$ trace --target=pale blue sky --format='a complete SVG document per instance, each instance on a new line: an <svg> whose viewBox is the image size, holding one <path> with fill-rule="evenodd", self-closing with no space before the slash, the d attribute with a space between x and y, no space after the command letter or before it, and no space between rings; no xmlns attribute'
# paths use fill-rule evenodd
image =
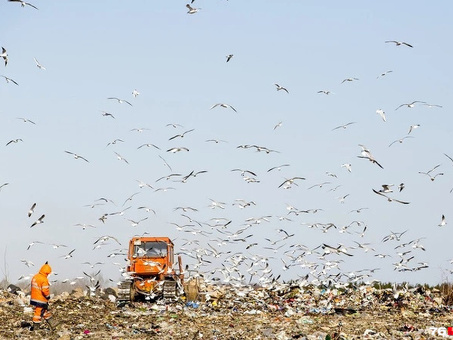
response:
<svg viewBox="0 0 453 340"><path fill-rule="evenodd" d="M287 280L308 273L299 263L283 273L281 258L290 263L286 253L299 243L313 249L321 244L357 246L356 242L367 243L377 251L350 250L354 257L327 255L327 260L344 259L339 268L345 272L379 267L372 279L436 283L449 277L452 204L453 164L443 153L453 156L450 103L452 71L451 62L452 5L448 2L429 3L418 1L278 1L195 1L192 6L201 8L197 14L188 15L185 1L155 2L137 1L31 1L39 10L4 1L0 3L1 20L0 45L7 49L9 61L6 68L0 59L0 74L15 80L19 86L0 80L0 184L9 183L0 190L0 224L4 236L0 241L1 254L5 253L11 281L36 270L40 263L49 260L59 278L79 276L87 268L80 263L102 261L104 277L118 280L119 272L108 255L118 247L113 242L93 251L93 242L102 235L116 236L124 246L132 235L145 232L174 238L178 250L187 239L200 239L200 247L217 246L219 251L276 257L268 261L276 274ZM223 217L233 221L226 230L234 233L245 226L247 218L270 216L269 221L251 226L241 236L253 235L247 241L218 247L215 238L226 236L204 224L203 229L213 233L206 237L176 230L171 223L186 224L177 206L191 206L199 211L186 213L199 222L209 222L212 217ZM416 272L395 272L393 263L399 262L397 242L380 242L391 231L406 231L402 243L420 238L426 251L407 246L414 258L406 264L410 269L425 261L430 267ZM371 191L381 189L381 184L394 184L392 198L411 202L408 206L389 201ZM187 175L193 170L208 171L183 183L157 179L172 173ZM361 150L358 144L366 145L384 169L357 157ZM284 246L274 253L265 237L276 240L285 236L277 228L296 235L276 244ZM360 237L361 227L349 227L350 235L338 231L356 219L368 225L364 237ZM287 215L288 204L300 209L324 209L314 214ZM298 176L307 178L289 189L277 188L287 178ZM213 263L202 270L220 268L227 256L204 256ZM259 183L247 183L235 167L254 172ZM279 152L270 154L236 146L253 143ZM306 223L334 223L338 229L308 228ZM138 180L149 183L154 189L170 186L176 189L164 192L138 186ZM440 164L433 173L445 173L433 181L421 174ZM122 216L109 216L104 225L98 217L130 207ZM417 100L443 107L431 107L419 103L413 108L397 106ZM257 203L241 210L234 202L239 198ZM420 124L403 143L388 144L406 136L411 125ZM116 202L90 208L100 196ZM212 209L210 199L226 203L225 209ZM220 107L209 109L218 102L232 105L238 112ZM186 146L190 152L168 153L167 149ZM45 213L44 223L30 229L31 223ZM384 42L388 40L406 41L414 48ZM28 269L19 259L33 260L37 267ZM305 260L322 264L326 261L308 254ZM35 201L38 207L30 219L26 212ZM156 216L138 209L146 205L156 210ZM134 105L120 104L107 97L123 98ZM96 228L81 230L76 223L94 224ZM38 240L47 243L25 250L30 242ZM64 150L77 153L90 161L75 159ZM149 217L135 228L127 219L136 220ZM268 168L287 163L291 165L268 173ZM75 247L74 257L66 260L60 258ZM161 148L139 148L143 143L153 143ZM385 123L376 112L377 108L386 111ZM129 165L116 159L115 151L128 160ZM447 226L439 228L442 213L446 216ZM67 248L52 249L51 243L66 244ZM345 129L331 130L349 122L356 122ZM168 139L192 128L183 138ZM274 82L285 87L289 92L277 91ZM227 143L207 143L207 139L221 139ZM396 185L404 181L406 188L399 193ZM340 165L352 163L351 174ZM32 120L36 125L20 121L18 116ZM118 137L125 142L106 146ZM101 116L103 110L113 114L115 118ZM321 187L307 188L326 181L332 182ZM373 256L380 253L393 256L383 259ZM36 68L35 57L47 70ZM173 171L168 170L159 155L169 163ZM135 99L131 94L135 88L141 93ZM278 216L287 216L293 221L280 221ZM350 210L366 207L359 215ZM20 138L24 141L5 145L11 140ZM318 94L320 90L332 91L330 95ZM197 262L183 255L185 263ZM123 204L128 197L138 192L132 200ZM326 176L326 171L336 174L337 178ZM349 194L342 204L337 198ZM185 246L193 252L197 245ZM228 53L235 56L226 63ZM168 127L169 122L183 127ZM251 242L259 245L245 249ZM359 80L341 83L347 78ZM144 132L130 131L142 127Z"/></svg>

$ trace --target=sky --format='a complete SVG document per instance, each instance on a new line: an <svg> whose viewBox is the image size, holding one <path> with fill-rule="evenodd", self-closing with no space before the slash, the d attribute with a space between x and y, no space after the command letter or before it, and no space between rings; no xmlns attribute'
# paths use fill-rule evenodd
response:
<svg viewBox="0 0 453 340"><path fill-rule="evenodd" d="M11 282L24 283L47 260L54 270L53 283L100 270L104 279L120 280L127 243L133 235L170 236L185 265L221 282L266 282L261 278L298 279L309 274L309 281L329 279L338 274L341 282L361 276L363 281L402 282L435 284L451 280L450 245L452 234L453 171L450 103L453 50L449 42L453 4L416 1L278 1L195 0L190 6L199 10L190 15L185 1L29 1L38 9L3 0L0 4L2 22L0 45L7 50L8 65L0 58L0 161L1 274ZM397 239L386 240L391 233L404 233ZM340 246L349 254L328 252ZM375 162L363 157L361 144ZM387 184L391 192L376 194ZM27 213L35 202L37 207L29 218ZM104 263L93 268L83 262ZM30 226L44 214L43 223ZM106 235L114 238L94 243ZM376 111L383 110L385 120ZM35 263L26 267L24 260ZM443 214L446 224L440 227Z"/></svg>

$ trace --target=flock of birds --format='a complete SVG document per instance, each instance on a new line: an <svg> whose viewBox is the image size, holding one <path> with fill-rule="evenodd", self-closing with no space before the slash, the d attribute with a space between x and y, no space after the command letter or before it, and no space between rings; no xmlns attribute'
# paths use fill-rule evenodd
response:
<svg viewBox="0 0 453 340"><path fill-rule="evenodd" d="M361 268L354 271L346 271L341 268L353 257L361 257L364 253L377 259L391 258L393 270L400 272L415 272L429 267L428 263L416 259L426 250L422 243L423 237L407 238L408 230L385 232L377 245L366 241L370 223L356 217L371 208L361 207L346 211L344 215L353 217L349 223L323 222L306 222L326 212L321 208L307 209L288 204L276 213L237 220L237 211L254 213L259 205L259 200L238 198L230 203L208 198L205 206L176 205L173 209L173 215L159 234L165 234L165 230L169 225L177 236L175 240L177 253L190 263L188 275L202 275L208 283L218 283L240 285L256 283L265 286L282 279L286 271L292 271L292 278L305 283L339 285L362 282L373 282L380 267ZM126 223L135 228L142 228L143 235L154 235L156 230L151 221L160 212L140 198L146 190L152 196L161 192L184 190L183 185L209 175L210 169L182 171L174 171L166 155L191 151L184 145L163 147L155 143L146 142L139 145L135 149L150 149L158 153L159 162L167 172L150 183L137 179L138 191L118 201L103 196L87 204L86 209L99 212L97 218L85 223L73 223L74 228L97 230L111 223L119 224ZM92 244L92 250L109 248L109 253L105 258L95 262L82 262L76 267L83 274L74 278L54 278L53 282L75 284L85 278L89 290L93 292L100 287L100 279L103 274L102 267L113 265L118 267L119 275L108 279L113 283L129 275L125 270L126 240L120 241L113 229L108 233L97 237ZM406 205L412 203L398 197L405 188L404 182L398 185L382 184L381 188L370 188L372 192L390 202ZM29 228L42 228L52 211L36 213L40 206L40 202L34 202L23 212L30 219ZM349 244L324 242L314 245L305 237L310 229L325 233L342 235ZM176 123L168 123L165 128L175 130L165 143L186 141L196 136L197 128L187 129ZM249 193L253 193L254 185L266 180L259 177L255 169L235 168L224 170L235 174L250 187ZM285 177L274 185L275 190L301 190L302 183L309 181L306 177L298 175ZM306 190L329 188L328 192L333 194L341 185L335 172L325 172L326 181L309 184ZM383 170L384 166L365 145L357 143L360 150L356 158L370 161L370 165ZM253 144L235 145L236 151L249 150L266 155L284 152L264 146ZM141 93L134 88L127 99L112 96L105 99L133 108ZM280 165L270 164L266 172L269 176L289 173L292 165L288 162ZM399 105L394 109L421 107L442 109L441 105L416 100ZM70 260L77 253L77 249L63 244L49 244L55 249L65 248L69 250L58 256L63 260ZM444 174L439 164L427 170L418 172L433 181ZM414 132L421 124L410 125L406 135L390 143L389 147L414 137ZM61 150L78 161L90 164L90 158L70 150ZM219 102L206 109L213 110L227 109L239 113L231 104ZM26 256L38 245L44 246L45 242L37 240L23 246ZM389 40L384 42L400 47L415 48L412 44L403 41ZM127 167L135 165L115 149L115 157ZM332 128L330 132L349 129L358 122L352 121ZM285 96L293 94L284 86L274 82L275 90ZM113 148L126 142L119 137L107 143L105 148ZM7 71L9 59L7 49L3 46L1 56ZM5 146L10 148L23 141L21 137L6 141ZM219 139L205 139L206 143L228 145L227 141ZM339 165L346 173L353 174L351 162ZM192 6L193 1L186 5L189 14L199 13L200 9ZM21 0L7 0L18 3L23 7L38 8L32 4ZM7 195L6 187L15 180L0 184L0 195ZM439 216L438 227L445 227L447 223L446 216ZM358 77L349 77L342 80L340 84L360 81ZM393 252L382 252L377 248L392 244ZM1 75L7 83L19 86L18 82L5 75ZM107 119L116 119L114 114L102 110L101 115ZM376 112L383 121L387 121L385 111L379 108ZM336 198L340 204L345 204L349 193ZM29 269L35 264L24 257L21 261ZM27 118L18 117L25 124L40 125ZM28 282L32 274L19 277L18 282ZM146 133L147 128L135 128L128 132ZM35 57L36 67L43 71L47 70ZM233 54L226 54L226 63L233 63ZM274 234L266 234L261 231L266 224L268 230L274 230ZM318 90L319 95L332 95L330 90ZM394 71L389 70L380 74L377 79L387 76ZM273 127L274 131L282 127L281 121ZM216 215L207 219L199 216ZM445 154L449 161L453 161L449 155ZM162 187L160 183L171 183ZM94 273L87 273L90 268Z"/></svg>

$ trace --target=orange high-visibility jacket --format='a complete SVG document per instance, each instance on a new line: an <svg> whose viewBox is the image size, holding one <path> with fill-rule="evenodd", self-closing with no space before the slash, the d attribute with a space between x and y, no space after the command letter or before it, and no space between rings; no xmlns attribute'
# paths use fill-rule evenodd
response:
<svg viewBox="0 0 453 340"><path fill-rule="evenodd" d="M41 268L38 274L34 275L31 282L31 291L30 304L33 305L43 307L47 307L50 296L50 292L49 285L48 276L52 271L50 266L46 262Z"/></svg>

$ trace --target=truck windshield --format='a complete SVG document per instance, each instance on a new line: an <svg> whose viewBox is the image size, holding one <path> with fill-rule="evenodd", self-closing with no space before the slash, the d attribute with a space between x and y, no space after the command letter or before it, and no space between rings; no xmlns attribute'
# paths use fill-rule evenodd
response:
<svg viewBox="0 0 453 340"><path fill-rule="evenodd" d="M155 257L153 258L162 257L166 257L167 255L167 244L164 242L155 241L157 242L143 242L142 241L140 245L134 245L134 257Z"/></svg>

